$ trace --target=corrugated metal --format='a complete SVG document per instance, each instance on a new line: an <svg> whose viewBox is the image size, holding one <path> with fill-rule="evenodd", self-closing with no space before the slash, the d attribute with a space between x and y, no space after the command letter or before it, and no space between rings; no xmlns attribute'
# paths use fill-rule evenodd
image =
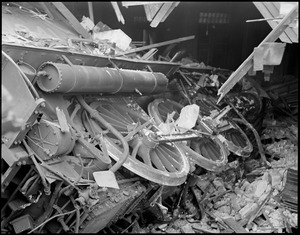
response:
<svg viewBox="0 0 300 235"><path fill-rule="evenodd" d="M281 2L253 2L254 4L263 16L265 18L275 18L280 16L280 12ZM284 31L286 32L282 33L280 37L279 37L282 42L291 43L298 43L298 28L290 27L289 27ZM274 20L267 20L268 24L272 27L272 29L276 27L280 21ZM299 4L296 2L294 2L294 4Z"/></svg>

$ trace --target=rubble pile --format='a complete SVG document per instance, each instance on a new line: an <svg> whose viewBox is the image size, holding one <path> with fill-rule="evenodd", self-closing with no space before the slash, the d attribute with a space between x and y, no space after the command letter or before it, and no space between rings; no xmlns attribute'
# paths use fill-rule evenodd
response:
<svg viewBox="0 0 300 235"><path fill-rule="evenodd" d="M286 169L271 169L266 171L263 175L257 178L251 183L246 179L238 182L234 185L232 190L225 187L225 182L218 178L219 185L216 190L216 179L212 183L206 182L201 179L198 183L202 185L207 184L204 188L213 194L217 194L215 198L220 194L225 194L217 199L214 203L210 202L203 204L204 215L201 221L192 219L176 219L173 223L155 226L150 225L147 232L159 233L194 233L203 232L207 233L240 232L250 232L261 233L280 232L287 231L298 227L298 214L292 212L288 209L283 207L278 201L278 195L283 189L286 176ZM238 230L236 227L240 227Z"/></svg>
<svg viewBox="0 0 300 235"><path fill-rule="evenodd" d="M267 125L262 134L261 140L267 142L271 142L264 145L264 148L267 154L271 155L271 159L277 159L277 161L270 162L273 167L278 167L282 166L289 167L293 169L297 169L298 163L298 128L294 125L290 125L286 124L288 123L272 121L271 125Z"/></svg>
<svg viewBox="0 0 300 235"><path fill-rule="evenodd" d="M261 137L262 141L275 141L263 145L266 154L270 162L270 166L265 166L258 160L251 158L244 160L238 159L230 162L225 170L220 173L214 173L210 172L200 175L194 175L194 182L190 184L187 203L183 201L179 210L179 215L174 214L169 216L171 220L158 223L152 223L144 228L135 228L134 232L145 233L246 233L281 233L285 232L290 233L295 231L298 227L297 194L298 151L298 127L294 125L290 126L286 123L282 122L273 122L272 126L266 126ZM291 206L292 202L297 204ZM194 200L189 196L193 195ZM284 203L287 199L288 203Z"/></svg>
<svg viewBox="0 0 300 235"><path fill-rule="evenodd" d="M180 195L177 196L181 202L179 210L175 213L169 212L168 218L172 219L158 222L153 222L146 227L135 230L135 232L146 233L245 233L272 233L295 232L298 228L298 125L291 118L286 116L274 118L274 114L271 111L262 121L259 138L261 143L263 154L267 159L257 159L255 151L247 158L238 157L231 161L223 171L219 173L215 173L208 171L204 174L194 175L195 179L190 185L185 197Z"/></svg>
<svg viewBox="0 0 300 235"><path fill-rule="evenodd" d="M231 71L211 67L190 57L178 58L181 52L177 52L172 58L163 57L162 65L175 65L172 79L160 71L152 70L148 62L157 51L157 47L193 39L194 35L186 37L136 48L129 37L121 29L112 29L101 22L95 25L89 18L83 16L82 23L57 6L64 6L53 1L54 8L60 12L73 29L69 33L60 21L44 14L37 9L31 10L16 3L7 3L2 9L9 23L18 14L30 25L39 25L37 33L29 27L9 27L1 36L8 49L2 54L14 64L7 63L4 72L5 81L13 91L10 76L13 68L33 70L26 82L31 85L32 93L39 97L33 85L37 84L42 91L40 92L49 104L42 103L38 108L44 107L46 111L35 110L31 115L45 112L46 119L28 117L30 130L26 132L22 130L17 141L12 140L10 144L23 144L27 152L25 158L32 161L37 170L34 176L24 168L33 164L25 161L14 161L24 156L17 148L5 147L6 164L4 185L5 197L5 220L0 223L11 229L11 222L17 232L20 218L30 222L33 216L35 224L30 224L23 230L55 231L70 231L62 217L58 221L63 227L42 226L58 215L50 216L52 209L44 212L42 207L53 208L63 215L58 205L65 201L73 203L74 209L66 213L76 213L76 224L70 220L73 215L66 222L76 232L102 231L140 233L294 233L298 228L298 125L286 119L281 120L269 115L263 121L261 130L256 130L264 116L262 105L263 96L253 87L249 89L246 77L224 104L218 106L216 93ZM31 146L44 142L41 132L37 142L32 141L36 128L48 133L49 128L53 128L55 145L62 148L52 153L47 148L35 149ZM100 72L116 73L107 79L107 88L97 101L88 105L80 95L84 94L93 99L100 91L94 87ZM63 76L61 72L55 74L59 85L55 85L57 89L43 89L42 81L55 80L45 68L66 68ZM73 86L73 76L76 71L87 71L87 78L96 78L85 81L88 85L86 89L77 84ZM118 66L109 58L122 56L139 60L142 71L131 68L130 60L121 59L119 63L130 64ZM148 114L140 107L133 92L145 97L149 91L151 102L148 107ZM52 108L63 101L66 110L55 109L58 120L49 120ZM239 124L254 133L256 150ZM4 131L15 128L19 131L19 126L9 126L12 116L6 113ZM45 178L49 181L52 173L56 182L55 192L51 192ZM58 92L73 93L77 97L59 95L55 97L44 93ZM175 82L175 95L168 90L168 81ZM155 78L153 87L143 89L150 77ZM56 142L56 138L73 126L74 130ZM22 216L16 219L20 207L27 207ZM295 119L298 111L294 109L288 117ZM120 169L118 182L114 172L124 164L124 168ZM117 82L125 73L124 82L119 87ZM166 95L178 98L180 103L168 99ZM121 154L119 144L123 144L124 158L120 158ZM15 177L16 173L25 180L19 183ZM21 201L16 194L19 190L25 198ZM140 174L144 179L126 177ZM32 198L37 192L39 196L32 205ZM295 97L287 97L291 104L295 103ZM96 184L91 184L90 173L92 174ZM128 80L129 76L135 80L132 85ZM136 53L150 50L142 56ZM109 156L118 163L111 164ZM100 65L104 56L106 65ZM228 112L232 108L237 116ZM28 143L20 137L26 135ZM64 112L68 113L70 121L65 117ZM75 166L81 168L80 172L75 171ZM157 25L160 21L155 20L152 26ZM73 188L77 190L78 194L72 194ZM83 63L94 60L92 65ZM110 96L117 94L123 97L122 98ZM35 181L40 175L42 182ZM159 72L161 80L154 75ZM45 195L39 191L43 186ZM10 52L14 59L5 54ZM105 68L109 65L117 69ZM111 2L116 11L117 5ZM63 187L64 180L69 184ZM18 55L19 45L22 52ZM21 73L16 79L22 79ZM11 168L11 162L17 163ZM101 130L104 125L108 130ZM67 156L71 151L74 156ZM48 204L49 194L52 198ZM36 65L32 68L33 59Z"/></svg>

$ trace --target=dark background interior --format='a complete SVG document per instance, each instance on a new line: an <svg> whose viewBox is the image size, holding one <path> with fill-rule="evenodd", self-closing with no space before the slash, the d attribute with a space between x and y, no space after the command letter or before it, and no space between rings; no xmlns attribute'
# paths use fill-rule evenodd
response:
<svg viewBox="0 0 300 235"><path fill-rule="evenodd" d="M125 25L117 21L117 18L110 2L93 2L93 11L95 24L100 21L107 25L113 29L120 29L126 33L134 41L146 41L149 45L149 37L145 38L145 32L151 35L152 43L161 42L191 35L195 35L195 39L183 42L175 47L179 50L183 49L194 58L206 65L234 70L251 54L253 50L272 30L268 23L264 21L260 22L246 23L246 20L264 18L252 2L181 2L173 11L166 20L155 28L150 28L150 22L147 21L143 6L133 6L126 8L122 6L120 2L118 4L125 20ZM285 75L292 75L298 78L298 42L291 44L287 44L282 62L279 66L275 66L273 74L271 76L271 80L275 81ZM80 22L83 16L89 16L87 2L63 2L75 16ZM200 13L226 13L229 19L228 23L199 23ZM166 46L158 48L161 54L166 47ZM278 38L277 42L281 42ZM262 72L258 72L258 76Z"/></svg>

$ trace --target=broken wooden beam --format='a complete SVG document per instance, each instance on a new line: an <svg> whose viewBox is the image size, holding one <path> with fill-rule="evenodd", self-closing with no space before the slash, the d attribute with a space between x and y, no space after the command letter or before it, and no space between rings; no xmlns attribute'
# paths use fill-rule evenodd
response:
<svg viewBox="0 0 300 235"><path fill-rule="evenodd" d="M147 5L158 4L162 4L165 2L154 1L150 2L144 1L135 1L137 2L129 1L123 1L122 4L122 6L128 8L126 7L133 6Z"/></svg>
<svg viewBox="0 0 300 235"><path fill-rule="evenodd" d="M75 31L85 38L87 39L91 38L91 36L83 27L80 23L75 17L62 2L51 2L56 8L64 17L68 21Z"/></svg>
<svg viewBox="0 0 300 235"><path fill-rule="evenodd" d="M140 58L143 60L148 60L152 57L153 57L154 54L158 51L157 48L153 48L151 49L145 54Z"/></svg>
<svg viewBox="0 0 300 235"><path fill-rule="evenodd" d="M203 228L199 225L198 224L194 224L193 226L192 224L192 227L195 231L196 229L197 234L198 232L205 233L217 233L214 231Z"/></svg>
<svg viewBox="0 0 300 235"><path fill-rule="evenodd" d="M89 17L93 22L94 23L95 23L94 19L93 8L92 2L88 2Z"/></svg>
<svg viewBox="0 0 300 235"><path fill-rule="evenodd" d="M157 4L152 4L144 5L144 8L147 20L150 22L151 22L159 10L163 5L163 3L154 2Z"/></svg>
<svg viewBox="0 0 300 235"><path fill-rule="evenodd" d="M173 4L172 5L166 13L164 17L162 18L161 22L164 22L166 19L174 9L174 8L178 6L180 2L173 2Z"/></svg>
<svg viewBox="0 0 300 235"><path fill-rule="evenodd" d="M297 31L292 28L293 27L288 27L284 32L283 34L286 34L288 37L290 41L287 43L293 43L298 42L298 35ZM263 3L269 11L273 16L279 16L280 14L280 6L276 6L274 2L263 2ZM283 4L285 3L280 3L280 5ZM296 4L298 3L294 3L292 4ZM281 15L284 16L284 14ZM276 23L278 23L277 21Z"/></svg>
<svg viewBox="0 0 300 235"><path fill-rule="evenodd" d="M257 211L252 215L247 223L247 226L249 226L258 215L265 204L268 202L272 195L274 190L274 188L272 188L268 195L259 206L257 209Z"/></svg>
<svg viewBox="0 0 300 235"><path fill-rule="evenodd" d="M117 2L111 2L113 8L117 17L118 21L122 23L123 24L125 24L125 21L122 14L120 10Z"/></svg>
<svg viewBox="0 0 300 235"><path fill-rule="evenodd" d="M240 233L250 233L237 222L232 218L230 217L227 218L223 218L223 221L233 230L235 231L233 232Z"/></svg>
<svg viewBox="0 0 300 235"><path fill-rule="evenodd" d="M282 18L271 18L257 19L247 20L246 23L257 22L263 21L267 21L271 20L275 21L278 20L276 21L281 20L284 18L280 17Z"/></svg>
<svg viewBox="0 0 300 235"><path fill-rule="evenodd" d="M259 11L265 19L275 18L275 17L279 15L273 15L263 3L264 2L252 2ZM279 37L281 41L290 43L290 40L286 32L283 32ZM275 28L277 24L277 22L270 20L265 21L270 25L271 28Z"/></svg>
<svg viewBox="0 0 300 235"><path fill-rule="evenodd" d="M127 55L125 54L130 54L145 50L151 49L157 47L159 47L167 45L174 43L178 43L184 41L190 40L195 38L194 34L193 36L189 36L180 38L167 41L153 44L137 48L129 50L123 53L118 54L115 56Z"/></svg>
<svg viewBox="0 0 300 235"><path fill-rule="evenodd" d="M177 7L180 2L167 2L165 3L164 3L155 16L150 25L152 27L157 27L160 22L164 22L166 19L174 9L176 7ZM145 10L146 12L146 7ZM147 15L147 12L146 13ZM147 18L148 20L148 17Z"/></svg>
<svg viewBox="0 0 300 235"><path fill-rule="evenodd" d="M220 96L217 103L219 103L235 84L242 79L253 65L253 61L254 53L253 51L244 62L240 65L236 71L232 73L225 83L219 88L218 93ZM285 30L293 20L297 17L298 13L298 5L296 5L273 30L269 33L263 41L259 44L257 48L260 48L264 43L269 42L274 42Z"/></svg>
<svg viewBox="0 0 300 235"><path fill-rule="evenodd" d="M171 2L167 2L163 4L163 5L155 16L150 25L150 26L154 28L158 26L158 25L162 20L167 13L170 8L172 7L173 3Z"/></svg>

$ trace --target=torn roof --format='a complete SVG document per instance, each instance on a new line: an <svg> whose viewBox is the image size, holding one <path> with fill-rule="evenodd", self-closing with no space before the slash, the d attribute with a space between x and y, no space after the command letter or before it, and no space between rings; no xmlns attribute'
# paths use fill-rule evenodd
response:
<svg viewBox="0 0 300 235"><path fill-rule="evenodd" d="M294 6L298 4L298 2L253 2L254 4L266 20L273 30L280 22L281 18L283 18ZM295 21L290 24L290 25L279 37L282 42L289 43L298 43L298 17Z"/></svg>

